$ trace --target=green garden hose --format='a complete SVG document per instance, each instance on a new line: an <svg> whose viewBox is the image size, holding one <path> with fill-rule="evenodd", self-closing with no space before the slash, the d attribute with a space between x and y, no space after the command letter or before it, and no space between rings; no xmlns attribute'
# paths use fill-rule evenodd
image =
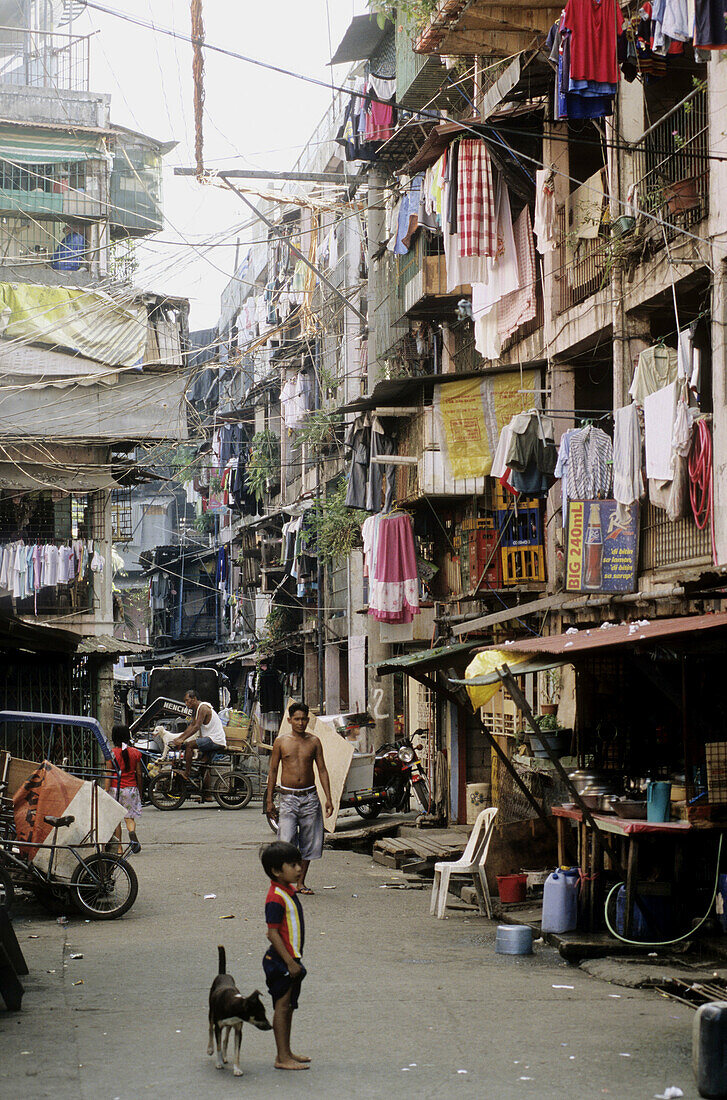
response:
<svg viewBox="0 0 727 1100"><path fill-rule="evenodd" d="M708 910L698 923L686 933L673 939L662 941L652 942L628 939L616 931L611 925L608 914L610 901L614 894L625 883L619 882L610 890L606 899L604 913L606 925L610 933L619 940L628 945L646 947L664 947L681 942L693 936L706 921L709 917L717 894L719 882L719 870L723 838L723 834L720 834L718 848L714 887Z"/></svg>

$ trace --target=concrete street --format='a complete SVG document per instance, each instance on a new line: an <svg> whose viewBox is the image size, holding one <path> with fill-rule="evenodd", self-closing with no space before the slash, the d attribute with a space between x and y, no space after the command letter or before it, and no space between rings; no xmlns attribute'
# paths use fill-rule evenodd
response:
<svg viewBox="0 0 727 1100"><path fill-rule="evenodd" d="M305 962L309 972L293 1024L294 1050L313 1056L313 1069L292 1075L273 1070L273 1034L243 1029L243 1078L233 1078L231 1067L219 1073L207 1054L206 997L217 966L217 943L226 944L229 969L243 992L265 988L260 961L265 947L263 905L267 886L257 855L259 845L272 839L257 804L237 813L193 806L168 814L146 808L140 829L143 851L135 860L140 882L139 899L120 921L88 923L73 915L65 928L34 907L16 907L16 930L31 971L22 1014L0 1013L0 1096L86 1100L133 1100L137 1097L387 1097L578 1098L651 1098L670 1085L680 1085L686 1098L697 1098L690 1067L691 1010L651 993L612 986L564 963L553 949L539 946L534 957L514 958L494 954L495 924L460 909L441 922L428 915L428 891L382 889L400 876L361 855L328 850L309 876L317 896L304 899L307 928Z"/></svg>

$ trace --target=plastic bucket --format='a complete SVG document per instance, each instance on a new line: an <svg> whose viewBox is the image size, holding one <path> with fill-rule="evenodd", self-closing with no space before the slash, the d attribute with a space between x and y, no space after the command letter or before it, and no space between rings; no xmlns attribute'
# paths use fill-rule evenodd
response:
<svg viewBox="0 0 727 1100"><path fill-rule="evenodd" d="M505 903L522 902L526 900L527 874L513 874L511 875L498 875L497 878L498 889L500 900Z"/></svg>
<svg viewBox="0 0 727 1100"><path fill-rule="evenodd" d="M502 925L497 927L495 951L500 954L517 955L525 955L532 954L533 932L529 926L507 925Z"/></svg>

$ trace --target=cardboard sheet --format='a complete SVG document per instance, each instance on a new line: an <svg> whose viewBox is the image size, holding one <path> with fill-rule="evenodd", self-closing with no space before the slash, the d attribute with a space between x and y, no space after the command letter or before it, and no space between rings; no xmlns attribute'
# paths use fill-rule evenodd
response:
<svg viewBox="0 0 727 1100"><path fill-rule="evenodd" d="M333 814L329 817L324 816L324 827L327 832L333 833L335 829L340 803L348 772L354 753L354 746L346 741L331 723L322 718L311 714L307 729L321 740L325 763L329 776ZM290 699L286 705L278 736L284 733L293 733L288 717L288 707L294 700ZM314 765L316 776L316 785L322 806L325 806L325 797ZM280 782L280 770L277 781Z"/></svg>

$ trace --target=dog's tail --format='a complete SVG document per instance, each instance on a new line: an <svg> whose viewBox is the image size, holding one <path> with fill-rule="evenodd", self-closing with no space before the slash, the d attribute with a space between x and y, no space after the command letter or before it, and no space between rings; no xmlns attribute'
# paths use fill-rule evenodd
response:
<svg viewBox="0 0 727 1100"><path fill-rule="evenodd" d="M224 946L218 944L218 950L219 966L218 973L221 975L226 973L226 955Z"/></svg>

